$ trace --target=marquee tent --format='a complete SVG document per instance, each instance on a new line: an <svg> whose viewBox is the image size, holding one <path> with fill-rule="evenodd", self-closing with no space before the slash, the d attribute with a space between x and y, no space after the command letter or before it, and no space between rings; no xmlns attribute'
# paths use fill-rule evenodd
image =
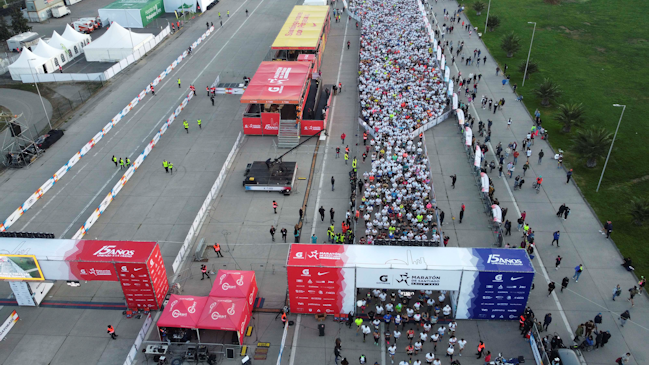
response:
<svg viewBox="0 0 649 365"><path fill-rule="evenodd" d="M76 42L67 39L58 34L56 31L54 31L51 38L48 42L49 45L57 49L63 50L66 54L66 58L71 59L75 58L81 54L81 49Z"/></svg>
<svg viewBox="0 0 649 365"><path fill-rule="evenodd" d="M251 318L251 314L246 301L242 298L223 298L209 297L205 305L202 313L198 322L199 329L227 331L235 331L239 339L239 343L241 343L246 328Z"/></svg>
<svg viewBox="0 0 649 365"><path fill-rule="evenodd" d="M183 295L178 295L172 294L157 323L158 328L164 327L181 328L186 328L195 329L199 327L199 320L204 307L208 298L206 297Z"/></svg>
<svg viewBox="0 0 649 365"><path fill-rule="evenodd" d="M307 83L307 79L311 65L310 62L267 61L266 61L262 62L245 91L240 100L241 103L256 104L299 104L304 94Z"/></svg>
<svg viewBox="0 0 649 365"><path fill-rule="evenodd" d="M49 60L53 63L53 70L57 68L60 65L64 65L70 61L70 60L62 49L58 49L51 46L44 41L41 40L34 48L33 53Z"/></svg>
<svg viewBox="0 0 649 365"><path fill-rule="evenodd" d="M116 22L126 27L133 28L144 28L152 21L163 13L165 8L163 0L118 0L102 8L98 9L99 16L104 24Z"/></svg>
<svg viewBox="0 0 649 365"><path fill-rule="evenodd" d="M209 295L210 297L229 298L243 298L247 303L250 310L252 310L258 290L254 271L219 270L217 274L215 282Z"/></svg>
<svg viewBox="0 0 649 365"><path fill-rule="evenodd" d="M19 57L15 62L8 67L13 80L21 80L20 75L24 74L27 75L39 73L48 73L54 71L52 60L37 55L33 53L26 48L24 48Z"/></svg>
<svg viewBox="0 0 649 365"><path fill-rule="evenodd" d="M62 37L76 43L80 46L82 50L84 46L91 42L91 35L83 34L75 30L68 24L66 24L66 28L62 35Z"/></svg>
<svg viewBox="0 0 649 365"><path fill-rule="evenodd" d="M116 62L125 58L141 47L147 42L154 38L153 34L147 33L135 33L124 28L117 23L113 22L108 30L103 35L92 42L85 47L84 51L87 61L92 62Z"/></svg>

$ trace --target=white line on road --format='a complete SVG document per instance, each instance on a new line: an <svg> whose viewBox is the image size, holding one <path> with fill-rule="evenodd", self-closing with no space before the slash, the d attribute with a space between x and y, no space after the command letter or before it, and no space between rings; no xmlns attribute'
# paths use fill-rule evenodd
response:
<svg viewBox="0 0 649 365"><path fill-rule="evenodd" d="M331 142L331 131L334 119L334 116L337 98L334 98L331 109L331 114L330 121L327 132L327 140L324 153L321 171L321 176L319 184L317 197L315 206L314 207L314 212L312 229L311 233L312 237L315 233L317 220L318 211L320 203L321 196L323 183L325 177L324 173L328 155L330 140ZM335 82L337 85L340 81L340 77L342 65L343 60L345 52L344 48L347 35L348 27L350 18L348 17L347 21L345 25L345 30L342 45L338 71L337 77Z"/></svg>
<svg viewBox="0 0 649 365"><path fill-rule="evenodd" d="M292 346L290 356L289 365L294 365L295 358L297 347L297 343L300 326L302 317L300 313L299 315L298 313L295 328L295 330L292 341Z"/></svg>

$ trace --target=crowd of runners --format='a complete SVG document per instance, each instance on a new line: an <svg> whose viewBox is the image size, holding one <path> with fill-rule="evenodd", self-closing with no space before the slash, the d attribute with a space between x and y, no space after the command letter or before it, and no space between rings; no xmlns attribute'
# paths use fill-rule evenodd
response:
<svg viewBox="0 0 649 365"><path fill-rule="evenodd" d="M434 47L428 35L416 1L398 1L391 3L388 9L382 1L371 0L350 4L351 11L362 16L360 46L359 87L361 114L374 136L366 147L366 153L371 153L371 169L362 175L359 210L364 219L365 229L365 241L369 244L378 239L393 239L423 241L440 238L437 225L436 207L431 201L431 175L421 136L417 136L414 131L424 124L439 117L450 104L444 81L433 51Z"/></svg>

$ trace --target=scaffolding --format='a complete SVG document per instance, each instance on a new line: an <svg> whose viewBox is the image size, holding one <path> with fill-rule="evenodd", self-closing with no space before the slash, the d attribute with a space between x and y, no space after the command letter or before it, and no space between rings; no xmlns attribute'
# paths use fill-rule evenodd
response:
<svg viewBox="0 0 649 365"><path fill-rule="evenodd" d="M31 165L44 151L39 148L27 123L21 122L23 114L15 115L8 115L3 112L0 116L1 121L5 123L7 129L4 134L2 149L2 163L9 168L21 168Z"/></svg>

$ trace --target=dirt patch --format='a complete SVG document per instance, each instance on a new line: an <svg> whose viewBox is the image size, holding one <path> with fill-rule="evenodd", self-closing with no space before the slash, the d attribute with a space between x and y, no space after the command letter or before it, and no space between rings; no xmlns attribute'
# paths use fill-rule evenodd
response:
<svg viewBox="0 0 649 365"><path fill-rule="evenodd" d="M581 30L572 30L564 26L559 26L559 28L571 38L574 39L579 39L581 36Z"/></svg>
<svg viewBox="0 0 649 365"><path fill-rule="evenodd" d="M606 51L606 49L604 48L599 47L595 47L596 50L601 53L605 53Z"/></svg>
<svg viewBox="0 0 649 365"><path fill-rule="evenodd" d="M591 24L587 22L583 22L583 24L590 26Z"/></svg>
<svg viewBox="0 0 649 365"><path fill-rule="evenodd" d="M646 44L647 42L647 40L646 39L638 38L636 39L630 39L627 41L631 44Z"/></svg>

